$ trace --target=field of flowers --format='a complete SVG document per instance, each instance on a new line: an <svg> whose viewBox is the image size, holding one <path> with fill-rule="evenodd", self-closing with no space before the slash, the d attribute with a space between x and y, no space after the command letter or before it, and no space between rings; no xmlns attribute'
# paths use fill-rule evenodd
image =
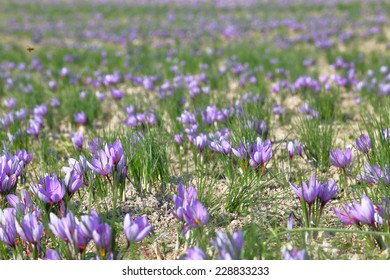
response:
<svg viewBox="0 0 390 280"><path fill-rule="evenodd" d="M277 1L231 0L145 0L141 1L67 0L3 0L0 5L0 140L2 150L0 160L0 259L250 259L390 259L390 1L378 0L357 1L351 0L281 0Z"/></svg>

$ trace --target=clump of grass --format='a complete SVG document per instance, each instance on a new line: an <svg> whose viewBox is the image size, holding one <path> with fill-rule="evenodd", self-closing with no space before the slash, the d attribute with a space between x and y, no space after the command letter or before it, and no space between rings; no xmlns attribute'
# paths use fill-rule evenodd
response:
<svg viewBox="0 0 390 280"><path fill-rule="evenodd" d="M329 153L333 146L336 136L336 131L332 122L324 122L318 118L308 119L304 117L300 117L295 125L295 131L297 131L299 138L304 145L304 149L309 161L313 163L317 167L325 171L330 165L330 158Z"/></svg>

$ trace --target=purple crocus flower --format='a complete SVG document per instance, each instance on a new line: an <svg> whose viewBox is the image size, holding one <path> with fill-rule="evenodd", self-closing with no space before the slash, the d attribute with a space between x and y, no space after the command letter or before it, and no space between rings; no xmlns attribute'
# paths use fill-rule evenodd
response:
<svg viewBox="0 0 390 280"><path fill-rule="evenodd" d="M285 260L305 260L306 258L306 252L304 249L299 251L297 248L293 248L290 250L286 248L283 248L282 253L284 261Z"/></svg>
<svg viewBox="0 0 390 280"><path fill-rule="evenodd" d="M58 108L60 106L60 102L58 98L52 98L50 102L51 107L54 108Z"/></svg>
<svg viewBox="0 0 390 280"><path fill-rule="evenodd" d="M290 142L287 142L286 147L286 149L289 155L290 159L291 160L292 160L295 150L294 145L292 141L288 141Z"/></svg>
<svg viewBox="0 0 390 280"><path fill-rule="evenodd" d="M146 216L141 217L137 217L134 221L133 218L128 214L127 213L124 219L123 229L127 240L129 245L132 242L139 242L141 241L151 232L152 228Z"/></svg>
<svg viewBox="0 0 390 280"><path fill-rule="evenodd" d="M232 148L232 150L233 154L239 158L244 159L248 158L247 157L247 151L246 147L244 143L240 143L240 145L234 148Z"/></svg>
<svg viewBox="0 0 390 280"><path fill-rule="evenodd" d="M76 228L76 220L72 212L68 212L65 217L59 218L55 215L56 214L50 213L50 220L49 227L52 232L55 236L60 238L66 242L72 244L74 244L74 235Z"/></svg>
<svg viewBox="0 0 390 280"><path fill-rule="evenodd" d="M302 145L297 138L296 140L295 138L294 143L295 151L296 155L298 155L302 157L303 155L303 150Z"/></svg>
<svg viewBox="0 0 390 280"><path fill-rule="evenodd" d="M371 200L364 194L362 196L361 204L357 203L354 199L353 205L345 204L344 207L345 212L338 209L339 208L334 208L334 212L342 222L348 225L355 223L361 223L369 225L373 225L375 221L375 211L374 206Z"/></svg>
<svg viewBox="0 0 390 280"><path fill-rule="evenodd" d="M16 105L17 101L15 98L11 98L4 100L4 103L3 103L5 107L9 109L13 109Z"/></svg>
<svg viewBox="0 0 390 280"><path fill-rule="evenodd" d="M6 156L4 156L0 158L0 195L5 195L9 193L16 184L17 182L17 178L20 174L15 173L16 170L13 171L9 169L8 170L4 170L5 168L9 168L6 161L5 163L4 161L4 157Z"/></svg>
<svg viewBox="0 0 390 280"><path fill-rule="evenodd" d="M187 204L184 208L183 217L186 224L182 232L183 235L185 235L191 226L193 228L198 228L199 226L204 225L206 224L209 218L209 216L207 212L207 210L203 205L202 203L197 200L194 200L191 204Z"/></svg>
<svg viewBox="0 0 390 280"><path fill-rule="evenodd" d="M15 114L18 120L24 120L26 117L28 113L28 110L24 108L21 109L15 112Z"/></svg>
<svg viewBox="0 0 390 280"><path fill-rule="evenodd" d="M92 159L91 163L87 162L87 164L91 170L95 172L104 176L107 176L112 171L113 167L112 161L111 160L104 150L100 150L97 156L93 158Z"/></svg>
<svg viewBox="0 0 390 280"><path fill-rule="evenodd" d="M185 125L196 124L196 119L194 114L187 112L189 111L184 111L181 115L181 116L177 118L178 119L176 120Z"/></svg>
<svg viewBox="0 0 390 280"><path fill-rule="evenodd" d="M181 130L179 134L175 134L174 136L174 140L180 147L183 143L183 134Z"/></svg>
<svg viewBox="0 0 390 280"><path fill-rule="evenodd" d="M330 151L330 156L331 164L335 166L343 169L348 165L350 164L352 157L352 152L350 148L347 148L345 153L343 153L340 149L336 149L336 152Z"/></svg>
<svg viewBox="0 0 390 280"><path fill-rule="evenodd" d="M98 229L100 223L98 213L94 210L92 210L90 215L85 215L81 216L81 220L78 224L78 228L83 234L83 235L88 237L92 239L93 238L93 234L92 233Z"/></svg>
<svg viewBox="0 0 390 280"><path fill-rule="evenodd" d="M75 133L77 134L73 134L72 133L71 138L73 145L77 151L81 151L83 146L84 141L84 137L82 133Z"/></svg>
<svg viewBox="0 0 390 280"><path fill-rule="evenodd" d="M264 143L258 136L256 143L254 144L253 145L252 150L250 154L250 159L249 163L252 167L256 169L260 166L262 167L262 174L264 174L264 168L266 163L270 160L272 156L271 142L268 138Z"/></svg>
<svg viewBox="0 0 390 280"><path fill-rule="evenodd" d="M40 133L41 129L41 124L35 120L31 119L29 122L29 126L26 130L27 134L31 135L37 138Z"/></svg>
<svg viewBox="0 0 390 280"><path fill-rule="evenodd" d="M265 135L267 132L267 126L264 120L259 121L261 122L256 122L255 125L255 129L257 133L257 134L261 135Z"/></svg>
<svg viewBox="0 0 390 280"><path fill-rule="evenodd" d="M56 81L52 80L50 81L49 81L48 85L51 90L54 91L57 89L57 85Z"/></svg>
<svg viewBox="0 0 390 280"><path fill-rule="evenodd" d="M45 104L43 104L35 106L33 110L33 114L39 116L44 117L47 113L47 108Z"/></svg>
<svg viewBox="0 0 390 280"><path fill-rule="evenodd" d="M225 139L222 137L218 140L209 141L208 144L209 148L214 151L223 154L229 154L232 150L230 143Z"/></svg>
<svg viewBox="0 0 390 280"><path fill-rule="evenodd" d="M61 258L59 254L56 250L48 249L46 251L46 258L45 256L44 260L61 260Z"/></svg>
<svg viewBox="0 0 390 280"><path fill-rule="evenodd" d="M241 231L235 232L230 235L224 232L220 231L216 233L216 238L212 243L219 256L219 259L224 260L235 260L239 259L244 243L243 235Z"/></svg>
<svg viewBox="0 0 390 280"><path fill-rule="evenodd" d="M0 209L0 241L7 245L11 247L15 247L16 236L17 234L15 223L16 222L15 215L15 209L9 208L5 208L4 210Z"/></svg>
<svg viewBox="0 0 390 280"><path fill-rule="evenodd" d="M315 176L313 172L312 175L307 185L306 182L302 182L302 187L298 188L295 184L291 183L290 182L290 186L296 195L297 198L302 199L302 198L310 205L314 202L323 187L323 184L318 181Z"/></svg>
<svg viewBox="0 0 390 280"><path fill-rule="evenodd" d="M318 197L321 202L321 207L322 207L334 197L338 190L338 188L335 181L329 179L325 185L324 183L318 194Z"/></svg>
<svg viewBox="0 0 390 280"><path fill-rule="evenodd" d="M75 113L74 116L74 121L78 124L85 124L87 122L87 118L85 112L81 111L82 112Z"/></svg>
<svg viewBox="0 0 390 280"><path fill-rule="evenodd" d="M117 89L112 88L114 89L111 89L111 95L114 99L119 100L123 98L124 96L124 92L121 91Z"/></svg>
<svg viewBox="0 0 390 280"><path fill-rule="evenodd" d="M171 210L171 212L174 216L176 218L179 220L183 220L183 217L184 207L189 204L193 203L193 201L197 200L197 191L195 187L190 185L186 190L185 187L182 183L179 183L178 188L178 195L174 194L172 196L175 206L175 211Z"/></svg>
<svg viewBox="0 0 390 280"><path fill-rule="evenodd" d="M139 125L139 123L136 116L134 115L131 115L127 116L125 121L125 125L129 127L135 127Z"/></svg>
<svg viewBox="0 0 390 280"><path fill-rule="evenodd" d="M205 124L211 124L217 121L218 117L218 112L219 112L216 106L207 106L205 111L203 112L201 112L202 119Z"/></svg>
<svg viewBox="0 0 390 280"><path fill-rule="evenodd" d="M15 209L17 215L24 215L27 213L35 213L38 219L39 215L40 217L41 210L37 208L34 204L31 203L31 199L29 193L25 190L21 190L20 193L20 198L15 195L11 194L7 195L7 200L10 206Z"/></svg>
<svg viewBox="0 0 390 280"><path fill-rule="evenodd" d="M200 248L199 247L195 247L193 248L188 248L186 252L184 257L181 259L186 260L206 260L206 255L204 251Z"/></svg>
<svg viewBox="0 0 390 280"><path fill-rule="evenodd" d="M23 240L32 244L37 245L38 251L39 249L39 244L43 234L44 227L42 223L38 221L37 217L35 213L26 213L20 223L17 220L15 225L17 231L21 238Z"/></svg>
<svg viewBox="0 0 390 280"><path fill-rule="evenodd" d="M53 176L44 176L46 177L40 179L38 183L38 185L32 185L32 190L37 194L40 199L46 203L57 203L61 201L65 194L65 188L63 183L59 181L54 173L53 172Z"/></svg>
<svg viewBox="0 0 390 280"><path fill-rule="evenodd" d="M368 153L371 148L371 141L369 136L363 134L356 139L355 144L355 148L362 152L363 153Z"/></svg>
<svg viewBox="0 0 390 280"><path fill-rule="evenodd" d="M197 137L196 135L195 143L197 147L197 148L200 152L201 153L202 153L207 143L207 135L206 135L202 133L200 133Z"/></svg>
<svg viewBox="0 0 390 280"><path fill-rule="evenodd" d="M95 243L99 253L99 258L104 258L106 259L110 257L111 249L111 229L109 225L105 223L99 225L96 230L93 231L92 234L94 242Z"/></svg>

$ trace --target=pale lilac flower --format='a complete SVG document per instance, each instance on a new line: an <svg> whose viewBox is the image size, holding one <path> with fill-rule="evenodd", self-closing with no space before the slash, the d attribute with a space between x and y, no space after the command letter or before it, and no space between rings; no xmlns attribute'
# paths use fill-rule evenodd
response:
<svg viewBox="0 0 390 280"><path fill-rule="evenodd" d="M140 242L151 232L152 228L146 216L141 217L137 217L134 221L133 218L128 214L127 213L124 219L123 229L127 240L129 245L132 242Z"/></svg>
<svg viewBox="0 0 390 280"><path fill-rule="evenodd" d="M306 252L304 249L299 251L297 248L293 248L290 250L286 249L288 248L283 248L282 253L284 261L285 260L305 260L306 258Z"/></svg>
<svg viewBox="0 0 390 280"><path fill-rule="evenodd" d="M216 239L212 243L219 256L219 259L226 260L236 260L240 258L240 255L244 245L244 241L242 232L240 231L235 232L230 235L224 232L218 231L216 234Z"/></svg>
<svg viewBox="0 0 390 280"><path fill-rule="evenodd" d="M74 116L74 121L78 124L85 124L87 121L87 117L85 113L86 112L80 111L82 112L75 113Z"/></svg>
<svg viewBox="0 0 390 280"><path fill-rule="evenodd" d="M81 151L81 150L83 146L84 141L84 137L82 133L76 133L71 135L71 138L73 145L77 151Z"/></svg>
<svg viewBox="0 0 390 280"><path fill-rule="evenodd" d="M363 134L356 139L355 144L355 148L362 152L363 153L368 153L371 148L371 141L369 136Z"/></svg>
<svg viewBox="0 0 390 280"><path fill-rule="evenodd" d="M206 260L206 255L204 251L200 248L199 247L195 247L193 248L188 248L186 252L184 257L181 259L186 260Z"/></svg>
<svg viewBox="0 0 390 280"><path fill-rule="evenodd" d="M336 152L330 151L330 156L331 164L335 166L343 169L350 164L350 163L352 159L352 152L350 148L347 148L345 153L338 149L336 149Z"/></svg>

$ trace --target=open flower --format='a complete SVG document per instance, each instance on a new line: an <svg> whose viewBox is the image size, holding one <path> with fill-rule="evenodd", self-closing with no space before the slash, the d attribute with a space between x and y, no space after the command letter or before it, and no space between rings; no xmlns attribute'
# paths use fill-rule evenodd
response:
<svg viewBox="0 0 390 280"><path fill-rule="evenodd" d="M16 220L16 229L22 240L38 246L38 251L39 249L39 244L41 239L43 235L44 225L40 222L38 222L37 217L35 213L27 213L23 218L20 223Z"/></svg>
<svg viewBox="0 0 390 280"><path fill-rule="evenodd" d="M344 223L348 225L351 224L357 224L361 223L369 225L373 225L375 221L375 211L373 203L364 193L362 196L361 205L355 199L352 205L346 203L344 206L344 211L339 210L338 208L334 208L334 212L339 219Z"/></svg>
<svg viewBox="0 0 390 280"><path fill-rule="evenodd" d="M335 166L343 169L350 164L352 157L352 152L350 148L347 148L345 153L343 153L340 149L336 149L336 152L330 151L330 156L331 164Z"/></svg>
<svg viewBox="0 0 390 280"><path fill-rule="evenodd" d="M151 232L152 228L146 216L141 217L137 217L134 221L133 218L128 214L126 214L124 221L123 227L126 238L128 242L129 245L131 241L132 242L139 242L141 241Z"/></svg>
<svg viewBox="0 0 390 280"><path fill-rule="evenodd" d="M63 198L65 194L65 188L63 183L59 181L54 173L53 172L53 176L44 176L46 177L40 179L37 185L32 185L32 190L37 194L40 199L46 203L56 203L60 202Z"/></svg>
<svg viewBox="0 0 390 280"><path fill-rule="evenodd" d="M312 175L308 183L302 182L302 187L298 188L295 184L291 183L290 182L290 186L296 195L297 198L302 199L302 198L310 205L314 202L323 187L323 184L318 181L315 177L314 173L312 173Z"/></svg>

